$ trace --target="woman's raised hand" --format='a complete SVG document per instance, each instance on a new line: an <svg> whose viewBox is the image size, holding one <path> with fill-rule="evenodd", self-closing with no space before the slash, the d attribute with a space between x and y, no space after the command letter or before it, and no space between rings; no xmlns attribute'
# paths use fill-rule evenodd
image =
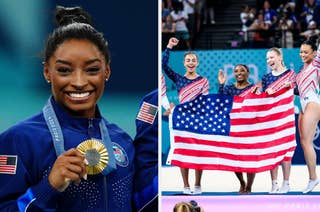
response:
<svg viewBox="0 0 320 212"><path fill-rule="evenodd" d="M226 76L221 68L218 73L218 78L219 84L223 85L224 83L225 85L226 80Z"/></svg>
<svg viewBox="0 0 320 212"><path fill-rule="evenodd" d="M171 38L170 38L168 43L167 48L170 48L171 49L179 43L179 40L177 38L173 37Z"/></svg>

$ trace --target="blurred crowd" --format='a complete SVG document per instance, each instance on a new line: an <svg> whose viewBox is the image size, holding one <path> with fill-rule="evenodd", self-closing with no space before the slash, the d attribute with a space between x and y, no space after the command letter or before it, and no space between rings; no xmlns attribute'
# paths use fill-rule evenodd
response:
<svg viewBox="0 0 320 212"><path fill-rule="evenodd" d="M194 43L197 36L200 31L202 26L208 24L215 24L215 13L214 9L215 5L221 2L221 0L162 0L162 40L163 44L168 43L169 37L175 37L182 41L178 48L181 49L186 49L190 50L194 48ZM165 45L161 46L165 49Z"/></svg>
<svg viewBox="0 0 320 212"><path fill-rule="evenodd" d="M239 30L242 41L242 47L247 48L269 48L275 46L286 48L291 48L299 46L303 40L320 34L320 0L256 0L252 6L252 1L243 1L244 4L241 9L240 14L241 25ZM167 43L169 38L174 36L182 41L179 49L186 49L190 50L194 48L194 44L198 34L203 26L216 24L215 17L215 5L221 4L222 0L162 0L162 38L163 44ZM162 45L164 49L166 45Z"/></svg>
<svg viewBox="0 0 320 212"><path fill-rule="evenodd" d="M257 5L255 7L251 7L248 5L243 5L240 17L242 24L242 30L247 47L258 48L268 48L274 46L278 46L284 48L292 48L300 45L302 41L308 39L313 36L318 36L320 32L319 30L320 22L320 0L292 0L272 1L265 0L263 1L257 1Z"/></svg>

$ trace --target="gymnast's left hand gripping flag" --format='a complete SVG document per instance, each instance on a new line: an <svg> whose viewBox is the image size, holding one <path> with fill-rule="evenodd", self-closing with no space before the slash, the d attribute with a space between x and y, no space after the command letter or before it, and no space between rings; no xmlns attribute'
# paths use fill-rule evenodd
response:
<svg viewBox="0 0 320 212"><path fill-rule="evenodd" d="M171 148L167 160L167 164L175 165L184 168L216 170L220 170L240 172L261 172L273 169L284 160L291 160L296 146L295 130L294 101L293 89L286 89L281 90L274 94L270 95L265 93L259 94L249 94L244 97L234 96L236 97L214 94L202 95L191 101L176 106L172 114L169 118L169 122L171 142Z"/></svg>

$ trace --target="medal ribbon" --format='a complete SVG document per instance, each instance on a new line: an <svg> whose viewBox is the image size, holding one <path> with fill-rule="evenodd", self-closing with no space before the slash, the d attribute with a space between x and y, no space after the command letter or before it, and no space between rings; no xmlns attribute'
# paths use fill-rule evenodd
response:
<svg viewBox="0 0 320 212"><path fill-rule="evenodd" d="M53 142L57 157L63 153L64 151L65 153L64 146L64 140L61 128L51 103L50 98L49 99L43 109L43 112L46 123L50 131L53 141Z"/></svg>
<svg viewBox="0 0 320 212"><path fill-rule="evenodd" d="M99 124L100 131L102 138L103 143L107 149L109 157L108 164L104 170L103 169L102 174L106 175L116 169L116 162L114 153L113 148L113 147L109 134L105 123L103 119L102 118Z"/></svg>
<svg viewBox="0 0 320 212"><path fill-rule="evenodd" d="M50 100L52 98L49 98L43 109L43 112L45 120L51 134L53 141L53 142L57 157L60 155L64 152L65 152L64 147L64 140L62 131L54 110ZM100 120L99 126L103 144L107 149L109 157L108 165L107 166L102 172L103 175L106 175L116 169L116 163L112 144L106 125L103 119Z"/></svg>

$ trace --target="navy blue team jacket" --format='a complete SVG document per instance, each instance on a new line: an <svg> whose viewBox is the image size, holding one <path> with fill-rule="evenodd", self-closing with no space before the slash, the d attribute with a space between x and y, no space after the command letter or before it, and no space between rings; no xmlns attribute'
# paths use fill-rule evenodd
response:
<svg viewBox="0 0 320 212"><path fill-rule="evenodd" d="M154 119L152 123L145 121L143 119L136 119L136 135L134 139L134 143L136 156L134 161L136 170L134 184L134 196L135 204L137 211L146 212L150 211L154 212L158 211L158 90L154 90L148 94L141 100L140 107L141 112L141 106L144 102L152 105L153 109L151 109L150 116L154 116Z"/></svg>
<svg viewBox="0 0 320 212"><path fill-rule="evenodd" d="M61 193L51 187L48 181L48 177L51 168L57 158L53 144L52 138L44 118L43 113L40 113L10 128L0 135L0 158L4 159L3 163L15 168L15 173L0 167L0 211L93 211L102 211L125 212L132 211L133 186L134 168L133 162L134 152L133 142L129 135L114 124L105 121L111 140L116 159L117 169L105 176L101 174L95 175L88 175L88 180L82 180L79 185L70 184L66 190ZM98 109L98 118L91 119L70 117L66 112L51 99L55 112L61 126L65 142L64 150L74 148L81 142L91 138L101 139L99 127L99 123L102 118Z"/></svg>

